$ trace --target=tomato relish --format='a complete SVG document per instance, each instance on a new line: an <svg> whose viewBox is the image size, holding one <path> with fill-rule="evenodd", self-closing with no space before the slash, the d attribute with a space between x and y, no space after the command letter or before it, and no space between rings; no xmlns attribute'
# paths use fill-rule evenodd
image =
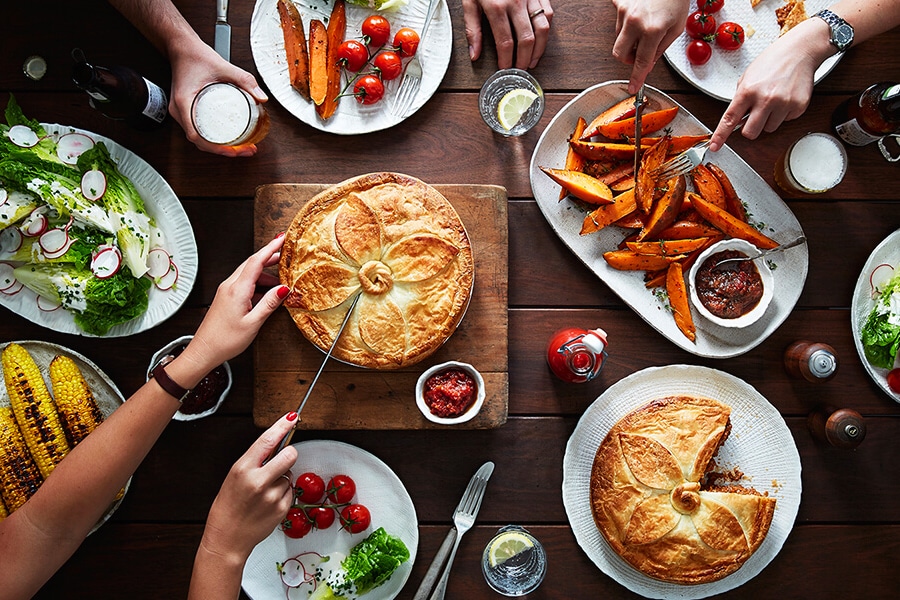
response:
<svg viewBox="0 0 900 600"><path fill-rule="evenodd" d="M453 418L464 414L475 401L477 394L477 384L470 374L460 368L452 368L438 372L427 379L424 385L424 400L433 415L443 418Z"/></svg>
<svg viewBox="0 0 900 600"><path fill-rule="evenodd" d="M763 294L763 284L756 266L751 260L731 263L717 270L716 266L720 261L731 258L748 258L744 253L734 250L726 250L712 255L700 268L696 277L697 292L700 300L710 313L720 318L729 319L741 317L755 308Z"/></svg>

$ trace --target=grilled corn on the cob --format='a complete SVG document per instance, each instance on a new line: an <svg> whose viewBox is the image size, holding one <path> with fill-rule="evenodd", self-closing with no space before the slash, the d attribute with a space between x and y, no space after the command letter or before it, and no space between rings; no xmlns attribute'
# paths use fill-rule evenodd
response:
<svg viewBox="0 0 900 600"><path fill-rule="evenodd" d="M14 418L12 408L4 405L0 410L0 484L0 496L8 512L13 512L23 505L38 489L43 480L38 468L29 452L21 432Z"/></svg>
<svg viewBox="0 0 900 600"><path fill-rule="evenodd" d="M77 365L71 358L63 355L58 355L50 362L49 369L53 397L64 427L68 435L68 439L73 447L79 443L103 421L103 416L87 383Z"/></svg>
<svg viewBox="0 0 900 600"><path fill-rule="evenodd" d="M6 509L4 504L0 500L0 520L2 520L8 516L8 513Z"/></svg>
<svg viewBox="0 0 900 600"><path fill-rule="evenodd" d="M69 448L60 420L52 399L36 363L26 349L19 344L9 343L2 353L2 364L7 390L15 417L29 450L43 477L48 477L55 467L67 453Z"/></svg>

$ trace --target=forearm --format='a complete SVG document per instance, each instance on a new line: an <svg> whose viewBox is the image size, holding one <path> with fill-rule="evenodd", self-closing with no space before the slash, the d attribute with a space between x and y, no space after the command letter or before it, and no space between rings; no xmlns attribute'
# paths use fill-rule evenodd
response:
<svg viewBox="0 0 900 600"><path fill-rule="evenodd" d="M171 60L178 54L183 52L187 49L203 43L197 34L170 0L107 0L136 27L140 30L143 35Z"/></svg>
<svg viewBox="0 0 900 600"><path fill-rule="evenodd" d="M206 540L204 535L195 558L192 574L188 600L205 600L209 598L224 600L238 597L240 593L243 569L247 556L231 555L227 556L214 552L207 547Z"/></svg>
<svg viewBox="0 0 900 600"><path fill-rule="evenodd" d="M854 47L862 42L887 31L900 24L900 0L842 0L828 8L844 19L854 27L855 36Z"/></svg>

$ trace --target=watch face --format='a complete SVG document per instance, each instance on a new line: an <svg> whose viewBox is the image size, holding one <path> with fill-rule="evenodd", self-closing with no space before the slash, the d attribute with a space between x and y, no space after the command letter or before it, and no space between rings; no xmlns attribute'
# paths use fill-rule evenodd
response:
<svg viewBox="0 0 900 600"><path fill-rule="evenodd" d="M841 24L835 28L833 34L835 43L839 46L842 47L849 45L853 39L853 28L846 24Z"/></svg>

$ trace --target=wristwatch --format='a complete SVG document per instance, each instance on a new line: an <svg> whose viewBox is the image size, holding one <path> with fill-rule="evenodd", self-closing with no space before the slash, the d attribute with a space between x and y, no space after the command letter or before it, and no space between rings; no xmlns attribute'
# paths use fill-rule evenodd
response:
<svg viewBox="0 0 900 600"><path fill-rule="evenodd" d="M166 355L161 358L151 371L150 377L155 379L160 386L169 394L182 402L191 390L186 389L177 384L170 378L165 370L165 366L172 362L176 357L173 355Z"/></svg>
<svg viewBox="0 0 900 600"><path fill-rule="evenodd" d="M852 45L854 38L854 28L842 18L830 10L824 9L813 16L819 17L828 24L831 32L830 41L841 53L845 51Z"/></svg>

